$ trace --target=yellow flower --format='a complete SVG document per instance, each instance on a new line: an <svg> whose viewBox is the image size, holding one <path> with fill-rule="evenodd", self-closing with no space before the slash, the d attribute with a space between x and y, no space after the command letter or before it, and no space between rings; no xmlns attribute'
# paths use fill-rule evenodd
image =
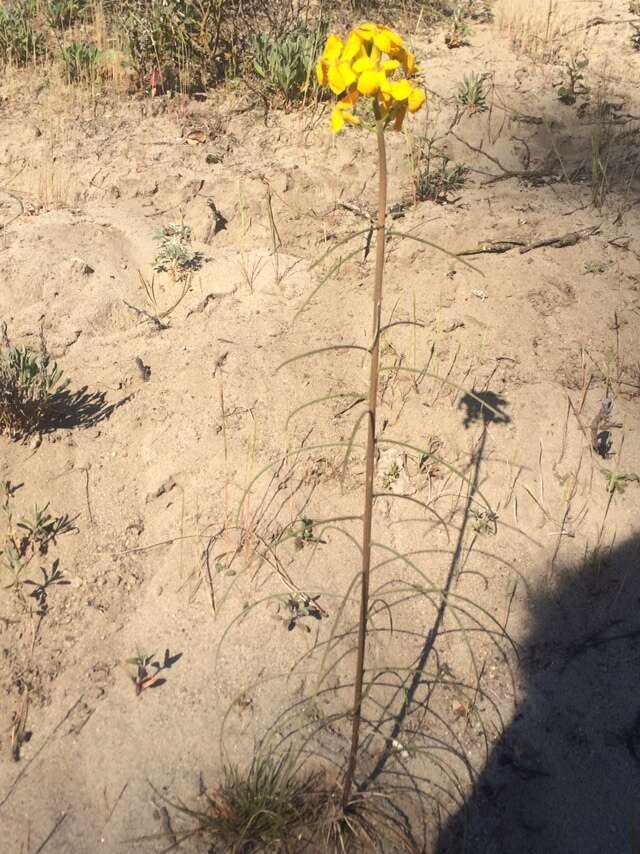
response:
<svg viewBox="0 0 640 854"><path fill-rule="evenodd" d="M402 37L394 31L386 27L379 27L377 33L373 34L373 44L382 52L392 56L397 52L404 50L404 43Z"/></svg>
<svg viewBox="0 0 640 854"><path fill-rule="evenodd" d="M378 25L371 23L363 23L354 30L354 32L363 43L368 43L372 42L375 35L378 31Z"/></svg>
<svg viewBox="0 0 640 854"><path fill-rule="evenodd" d="M344 57L352 55L355 46L353 40L349 39L346 45L338 35L330 34L327 39L324 50L316 67L317 80L321 86L328 86L335 95L339 95L356 81L356 76L352 70L350 61Z"/></svg>
<svg viewBox="0 0 640 854"><path fill-rule="evenodd" d="M331 128L334 133L339 133L344 127L346 123L354 125L360 124L360 119L351 112L352 109L359 99L359 95L358 91L354 89L350 93L340 100L337 103L331 114Z"/></svg>
<svg viewBox="0 0 640 854"><path fill-rule="evenodd" d="M387 75L400 67L400 63L396 60L387 60L380 63L380 56L376 57L372 56L365 56L357 60L353 65L353 70L358 76L357 83L357 87L361 94L371 96L375 94L379 91L389 91L390 84L388 80Z"/></svg>
<svg viewBox="0 0 640 854"><path fill-rule="evenodd" d="M359 124L360 120L352 111L361 96L375 98L376 116L386 124L393 121L396 129L400 130L407 112L415 112L421 108L426 99L425 91L412 85L408 80L418 72L415 55L408 51L401 36L389 27L369 22L365 22L354 29L345 41L335 34L329 35L316 69L318 80L321 86L327 87L340 98L331 114L331 128L336 133L340 132L346 124ZM395 73L402 70L404 77Z"/></svg>

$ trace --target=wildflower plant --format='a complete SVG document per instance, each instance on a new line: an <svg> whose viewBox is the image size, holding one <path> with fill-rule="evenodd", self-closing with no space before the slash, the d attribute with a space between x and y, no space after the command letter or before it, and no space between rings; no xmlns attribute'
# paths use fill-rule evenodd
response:
<svg viewBox="0 0 640 854"><path fill-rule="evenodd" d="M314 713L317 697L335 694L335 686L320 687L334 667L326 662L344 637L350 649L338 657L339 662L351 653L351 629L342 633L337 630L353 591L359 586L359 608L352 699L347 712L352 727L346 769L338 782L331 774L315 826L324 825L325 850L347 851L353 840L357 848L385 850L385 833L394 837L393 850L414 850L414 844L396 818L401 810L388 806L384 788L371 788L391 758L409 756L408 750L398 739L403 722L414 699L431 645L405 670L412 675L398 687L395 700L403 704L374 769L363 785L355 785L362 730L369 721L363 710L365 700L372 700L373 668L365 666L368 632L378 632L374 619L380 591L389 585L371 586L371 573L392 560L400 560L420 579L417 585L400 580L402 594L425 596L436 612L429 638L436 638L450 607L458 619L462 609L455 604L456 594L450 591L455 563L443 588L434 585L409 557L382 542L372 542L374 499L383 495L405 499L405 495L375 491L377 449L383 443L420 453L420 470L438 462L463 480L470 489L465 518L475 499L475 481L436 455L432 440L427 448L376 436L377 401L381 373L407 371L443 381L427 369L380 364L382 337L392 324L383 325L382 304L386 237L398 236L438 250L475 271L466 260L429 240L387 226L387 165L385 139L387 129L400 131L408 113L419 111L427 99L424 90L416 82L419 67L399 34L387 27L368 22L357 27L344 40L335 34L329 35L316 67L317 84L330 90L336 99L331 112L330 129L337 134L358 127L375 132L378 158L378 214L365 231L356 231L334 245L310 266L312 270L339 247L372 230L376 234L375 274L372 292L373 333L368 347L340 344L296 354L280 364L277 371L300 359L334 349L365 350L369 359L368 391L326 396L305 402L290 414L288 420L305 408L336 397L351 397L366 407L355 424L349 441L300 447L287 451L282 459L299 456L301 452L332 446L346 448L342 471L344 476L361 422L367 421L363 513L320 520L299 517L290 531L296 550L324 542L323 532L344 530L336 523L347 521L362 524L361 538L343 531L358 549L362 563L344 595L326 642L316 691L308 706L305 699L304 722L298 721L302 700L278 717L261 742L262 755L272 756L287 739L308 731L299 748L306 752L313 732L346 716L341 711L329 718ZM302 617L324 617L317 604L319 596L305 594L288 596L289 629ZM246 485L237 515L239 530L244 524L249 496L258 480L274 467L273 462L262 469ZM298 309L299 315L346 258L332 264ZM500 419L503 414L472 392L467 392L464 399L473 400L479 411ZM400 473L398 464L390 472L377 472L384 489L390 490ZM392 557L372 566L372 548L381 549ZM204 821L201 826L220 839L222 831ZM466 522L460 528L456 562L466 532ZM385 721L375 722L375 733L379 735L390 718L385 711ZM243 606L242 618L266 599ZM240 622L238 616L219 641L218 654L233 625ZM291 713L297 719L291 732L284 721ZM487 621L493 619L487 610L474 605ZM226 717L219 740L223 751ZM488 500L477 490L478 496L490 511ZM361 252L360 247L346 255L347 259ZM480 672L468 645L476 673ZM437 514L439 524L448 524ZM351 677L341 687L350 687ZM367 734L367 752L372 745ZM432 594L441 596L437 605ZM463 392L461 387L443 380Z"/></svg>
<svg viewBox="0 0 640 854"><path fill-rule="evenodd" d="M390 126L400 132L408 112L416 113L426 102L425 90L413 83L418 70L415 56L407 48L402 37L390 28L372 23L363 23L352 31L345 41L335 34L329 35L316 69L319 85L330 89L338 100L331 114L331 130L339 134L347 124L367 126L367 122L360 117L358 108L367 102L372 109L378 152L378 198L375 276L373 298L373 338L370 350L370 371L368 397L366 462L362 549L361 592L350 753L343 783L343 806L347 806L350 800L357 760L362 709L371 565L376 435L376 415L380 369L380 340L382 329L382 300L386 234L387 174L385 131Z"/></svg>

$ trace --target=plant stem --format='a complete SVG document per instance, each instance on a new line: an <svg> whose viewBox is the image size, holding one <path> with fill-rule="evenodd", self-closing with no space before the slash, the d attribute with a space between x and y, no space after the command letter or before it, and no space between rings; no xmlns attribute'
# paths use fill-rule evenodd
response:
<svg viewBox="0 0 640 854"><path fill-rule="evenodd" d="M363 518L361 599L359 622L354 694L352 732L349 758L343 784L343 808L347 807L349 803L357 761L360 731L369 603L370 570L376 435L376 416L379 376L380 335L382 312L382 297L386 234L385 229L387 198L387 169L384 133L385 127L376 101L375 105L378 154L378 204L375 278L373 300L373 339L370 354L370 374L368 398L368 429L366 455L365 492Z"/></svg>

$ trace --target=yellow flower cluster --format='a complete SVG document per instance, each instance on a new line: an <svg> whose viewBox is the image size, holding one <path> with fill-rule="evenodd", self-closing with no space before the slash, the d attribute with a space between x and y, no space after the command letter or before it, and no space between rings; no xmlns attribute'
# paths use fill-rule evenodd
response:
<svg viewBox="0 0 640 854"><path fill-rule="evenodd" d="M417 112L425 102L426 96L423 89L413 86L410 80L418 70L414 55L406 49L402 37L390 28L372 23L363 23L352 31L345 41L335 34L329 35L316 69L319 84L330 89L339 99L331 115L331 128L336 133L340 132L346 124L360 124L360 120L352 110L362 96L375 98L379 118L387 123L393 120L395 129L400 130L407 112ZM396 74L401 68L405 76Z"/></svg>

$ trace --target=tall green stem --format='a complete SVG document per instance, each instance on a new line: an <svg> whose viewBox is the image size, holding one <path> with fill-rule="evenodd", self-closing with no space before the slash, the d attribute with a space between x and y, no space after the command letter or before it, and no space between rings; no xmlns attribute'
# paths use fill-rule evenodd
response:
<svg viewBox="0 0 640 854"><path fill-rule="evenodd" d="M376 415L379 379L379 360L383 281L386 235L385 228L387 200L387 170L384 132L385 126L376 101L375 105L378 155L378 206L376 248L376 261L373 303L373 337L370 355L370 374L368 398L368 428L366 456L365 492L363 518L361 599L359 622L353 709L352 732L349 758L343 784L343 807L347 808L350 798L356 769L360 732L369 604L372 523L375 464L376 429Z"/></svg>

